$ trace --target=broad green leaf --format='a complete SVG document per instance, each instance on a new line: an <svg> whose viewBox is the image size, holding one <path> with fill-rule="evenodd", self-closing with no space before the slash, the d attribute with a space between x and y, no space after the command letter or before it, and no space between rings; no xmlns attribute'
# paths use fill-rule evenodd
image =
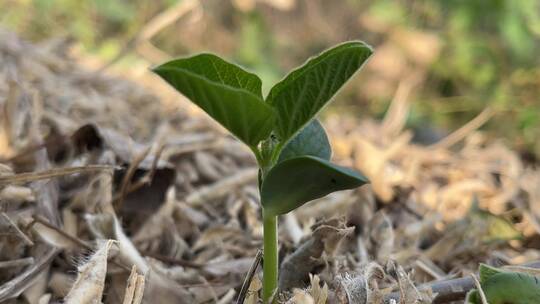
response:
<svg viewBox="0 0 540 304"><path fill-rule="evenodd" d="M485 283L488 279L496 274L500 273L504 272L503 271L494 267L490 266L486 264L481 263L479 269L479 276L480 282L481 284Z"/></svg>
<svg viewBox="0 0 540 304"><path fill-rule="evenodd" d="M315 156L326 160L330 159L332 151L328 138L324 129L320 122L315 119L310 122L287 143L280 154L278 161L279 162L295 157L307 155Z"/></svg>
<svg viewBox="0 0 540 304"><path fill-rule="evenodd" d="M153 71L165 80L182 94L188 98L242 141L248 145L255 146L262 140L269 136L274 124L275 116L275 111L267 104L262 99L260 79L255 75L245 71L239 67L225 61L215 55L207 54L203 54L188 58L173 60L155 68Z"/></svg>
<svg viewBox="0 0 540 304"><path fill-rule="evenodd" d="M481 304L481 300L477 289L472 289L467 293L466 300L465 302L468 304Z"/></svg>
<svg viewBox="0 0 540 304"><path fill-rule="evenodd" d="M326 160L312 156L301 156L289 159L275 165L268 173L262 182L261 193L261 201L266 213L273 215L283 214L295 209L307 202L325 196L330 193L341 190L350 189L369 183L366 177L350 169L333 164Z"/></svg>
<svg viewBox="0 0 540 304"><path fill-rule="evenodd" d="M260 79L257 75L246 71L234 64L230 63L215 55L206 53L202 53L191 57L175 59L161 65L156 68L155 70L166 68L181 69L191 72L204 78L212 82L219 83L231 87L248 91L262 99L262 90L261 92L262 83Z"/></svg>
<svg viewBox="0 0 540 304"><path fill-rule="evenodd" d="M316 57L309 59L304 65L290 73L281 81L272 88L266 99L267 103L273 106L277 111L276 131L281 141L286 141L315 116L329 101L346 82L362 65L372 53L371 48L362 42L355 41L344 43L326 51Z"/></svg>
<svg viewBox="0 0 540 304"><path fill-rule="evenodd" d="M491 304L535 304L540 303L540 277L525 273L511 272L503 272L491 275L485 282L481 283L482 290L486 296L487 302ZM467 303L476 304L481 304L482 302L476 289L469 293L467 299Z"/></svg>

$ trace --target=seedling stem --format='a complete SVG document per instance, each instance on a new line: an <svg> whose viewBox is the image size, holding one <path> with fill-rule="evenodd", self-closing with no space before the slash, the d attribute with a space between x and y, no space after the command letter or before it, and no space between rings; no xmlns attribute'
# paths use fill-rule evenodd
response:
<svg viewBox="0 0 540 304"><path fill-rule="evenodd" d="M264 235L263 254L263 303L269 303L271 299L273 304L276 300L272 300L276 292L278 280L278 225L277 216L273 215L268 215L263 212L263 231Z"/></svg>

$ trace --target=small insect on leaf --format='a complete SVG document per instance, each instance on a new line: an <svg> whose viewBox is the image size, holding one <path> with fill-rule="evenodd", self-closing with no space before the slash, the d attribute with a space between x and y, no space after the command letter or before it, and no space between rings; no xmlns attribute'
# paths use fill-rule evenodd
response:
<svg viewBox="0 0 540 304"><path fill-rule="evenodd" d="M323 197L330 193L341 190L356 188L368 182L367 178L356 172L350 169L333 164L327 160L312 156L302 156L288 159L274 166L269 172L262 184L261 191L261 200L265 214L276 215L283 214L291 211L312 200Z"/></svg>
<svg viewBox="0 0 540 304"><path fill-rule="evenodd" d="M202 54L187 58L176 59L154 68L153 71L165 80L172 86L198 106L247 145L254 147L262 140L268 137L274 125L275 111L263 101L261 90L261 80L254 74L248 72L237 66L211 54Z"/></svg>

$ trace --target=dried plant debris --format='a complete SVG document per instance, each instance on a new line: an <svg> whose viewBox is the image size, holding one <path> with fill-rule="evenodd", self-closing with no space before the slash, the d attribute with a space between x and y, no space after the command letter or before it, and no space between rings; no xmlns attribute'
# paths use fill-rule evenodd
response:
<svg viewBox="0 0 540 304"><path fill-rule="evenodd" d="M316 268L324 266L335 254L344 238L352 232L352 227L346 227L344 223L338 219L333 219L320 222L312 226L313 234L306 239L297 249L286 257L281 264L281 274L279 280L279 286L282 290L293 287L302 287L309 274L313 272Z"/></svg>
<svg viewBox="0 0 540 304"><path fill-rule="evenodd" d="M145 276L137 273L137 269L135 265L134 265L128 278L127 285L125 292L124 298L122 304L138 304L142 303L143 296L144 292L145 282Z"/></svg>
<svg viewBox="0 0 540 304"><path fill-rule="evenodd" d="M135 82L104 74L69 57L69 43L44 42L36 46L0 29L0 302L25 303L134 303L230 303L236 301L246 275L262 243L256 164L249 152L193 108L149 76ZM329 115L325 124L333 142L335 160L345 165L352 165L363 171L372 182L372 186L324 197L286 215L280 224L281 252L280 302L286 303L440 303L463 302L468 291L478 289L473 279L480 263L488 263L503 271L536 277L538 265L505 267L540 260L539 169L521 161L519 155L497 141L489 140L475 130L490 112L429 147L412 143L413 134L403 128L409 105L403 98L397 98L383 122ZM260 266L248 286L243 303L260 303ZM480 270L479 283L489 301L492 289Z"/></svg>
<svg viewBox="0 0 540 304"><path fill-rule="evenodd" d="M365 265L364 268L356 273L343 273L336 276L334 284L335 285L334 302L341 303L369 303L378 304L383 303L383 299L384 293L380 289L379 285L386 276L383 267L373 261L372 263Z"/></svg>
<svg viewBox="0 0 540 304"><path fill-rule="evenodd" d="M114 242L109 240L99 246L97 251L89 258L89 260L79 267L77 278L73 284L71 289L64 299L64 302L70 304L78 303L91 304L96 304L101 303L107 271L107 261L110 249Z"/></svg>

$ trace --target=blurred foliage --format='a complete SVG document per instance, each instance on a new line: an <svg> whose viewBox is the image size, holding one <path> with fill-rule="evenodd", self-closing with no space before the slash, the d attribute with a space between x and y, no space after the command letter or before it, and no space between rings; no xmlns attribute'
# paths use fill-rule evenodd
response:
<svg viewBox="0 0 540 304"><path fill-rule="evenodd" d="M517 144L527 145L529 149L540 150L537 140L540 133L540 61L537 55L540 50L540 2L533 0L512 1L508 0L456 0L444 1L423 2L426 7L426 12L433 18L409 18L408 25L437 29L442 35L445 45L442 55L433 68L432 78L438 82L429 96L439 95L445 97L461 96L465 98L452 103L424 103L429 109L427 113L455 113L445 118L460 122L460 116L465 112L475 114L489 104L500 114L492 122L489 127L512 138L520 140Z"/></svg>
<svg viewBox="0 0 540 304"><path fill-rule="evenodd" d="M204 16L198 21L180 20L153 38L153 43L168 54L178 55L205 50L223 53L260 74L268 87L282 76L283 71L299 64L307 55L343 40L360 38L368 41L377 48L388 39L386 30L376 31L358 21L367 15L387 27L435 34L442 45L437 57L428 67L422 83L415 91L410 122L412 127L431 125L444 129L455 129L476 115L487 106L491 106L498 115L484 128L499 136L503 136L518 148L540 155L540 76L540 2L536 0L436 0L430 1L408 0L355 0L335 1L313 0L256 0L229 1L207 0L203 2ZM154 16L178 2L170 0L0 0L0 23L14 29L29 39L36 40L58 36L72 36L88 50L110 59ZM363 110L364 114L381 116L390 101L397 84L392 84L382 96L361 93L368 90L359 83L357 90L347 89L341 97L350 99L347 103L338 103ZM295 4L290 10L270 5L274 2Z"/></svg>

